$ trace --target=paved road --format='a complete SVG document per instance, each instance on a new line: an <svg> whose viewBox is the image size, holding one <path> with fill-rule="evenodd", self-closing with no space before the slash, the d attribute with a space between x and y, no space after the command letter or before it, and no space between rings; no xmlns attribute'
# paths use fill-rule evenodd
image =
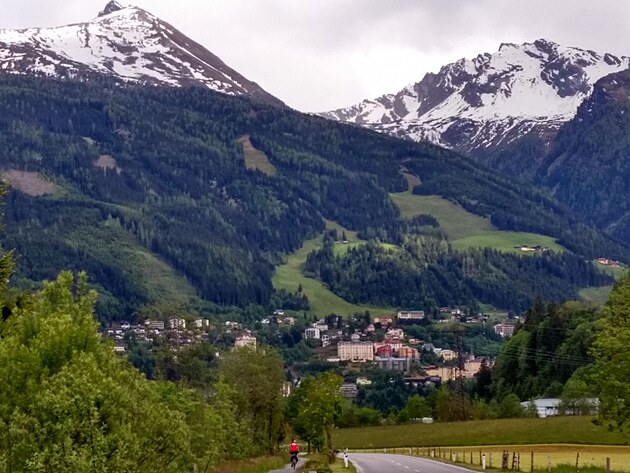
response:
<svg viewBox="0 0 630 473"><path fill-rule="evenodd" d="M449 465L427 459L403 455L367 453L348 453L349 460L353 462L357 468L358 473L459 473L464 473L472 471L458 466Z"/></svg>
<svg viewBox="0 0 630 473"><path fill-rule="evenodd" d="M288 463L285 469L275 470L270 471L269 473L293 473L297 470L293 470L290 466ZM304 461L304 459L303 458L299 458L298 463L298 467L303 465Z"/></svg>

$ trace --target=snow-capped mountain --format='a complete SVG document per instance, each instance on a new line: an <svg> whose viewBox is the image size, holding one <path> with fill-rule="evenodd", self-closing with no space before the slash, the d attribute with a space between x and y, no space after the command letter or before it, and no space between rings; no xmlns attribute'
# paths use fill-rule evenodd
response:
<svg viewBox="0 0 630 473"><path fill-rule="evenodd" d="M95 73L116 76L128 81L179 86L199 84L220 92L233 95L245 95L276 104L283 104L259 86L229 67L219 58L204 47L190 39L172 26L144 10L136 7L125 7L111 0L94 20L82 23L50 28L34 28L19 30L0 30L0 72L9 73L40 74L64 77L86 77Z"/></svg>
<svg viewBox="0 0 630 473"><path fill-rule="evenodd" d="M534 132L547 144L560 126L574 116L578 107L591 92L596 81L606 75L627 69L630 65L630 59L561 45L541 39L533 43L515 44L502 44L497 52L481 54L472 60L463 59L445 66L437 73L427 73L421 81L405 88L396 94L386 95L351 107L323 113L326 118L358 124L397 136L419 141L426 140L466 153L508 145L519 137Z"/></svg>

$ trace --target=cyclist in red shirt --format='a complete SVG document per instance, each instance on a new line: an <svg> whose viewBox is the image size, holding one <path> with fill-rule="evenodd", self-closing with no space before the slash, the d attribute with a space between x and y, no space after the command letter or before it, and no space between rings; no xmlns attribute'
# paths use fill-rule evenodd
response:
<svg viewBox="0 0 630 473"><path fill-rule="evenodd" d="M294 438L291 443L289 451L290 451L291 460L291 464L294 469L297 463L299 451L299 446L296 440Z"/></svg>

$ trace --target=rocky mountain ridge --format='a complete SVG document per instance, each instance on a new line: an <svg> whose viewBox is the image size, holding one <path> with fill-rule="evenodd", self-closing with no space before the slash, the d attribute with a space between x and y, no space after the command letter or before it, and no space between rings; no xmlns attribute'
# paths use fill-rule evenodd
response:
<svg viewBox="0 0 630 473"><path fill-rule="evenodd" d="M0 30L0 72L18 74L35 74L62 77L84 78L96 73L118 77L126 81L175 86L200 85L216 91L232 95L244 95L273 104L283 105L281 101L225 64L221 59L204 47L186 36L168 23L140 8L131 6L125 7L112 0L105 7L97 17L87 22L51 28L33 28L18 30Z"/></svg>
<svg viewBox="0 0 630 473"><path fill-rule="evenodd" d="M420 82L408 86L396 94L388 94L373 100L366 100L354 106L323 113L324 117L367 127L389 134L418 141L429 141L465 153L508 145L523 136L534 132L547 144L560 126L574 117L578 107L591 93L595 82L606 75L628 69L630 59L573 47L567 47L541 39L532 43L516 44L502 44L495 54L483 53L472 59L463 59L442 67L438 73L427 73Z"/></svg>

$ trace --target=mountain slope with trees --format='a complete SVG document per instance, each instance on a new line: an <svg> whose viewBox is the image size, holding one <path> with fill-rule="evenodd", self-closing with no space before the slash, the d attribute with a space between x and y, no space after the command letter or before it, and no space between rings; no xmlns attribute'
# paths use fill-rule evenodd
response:
<svg viewBox="0 0 630 473"><path fill-rule="evenodd" d="M630 182L630 141L629 137L630 123L630 102L628 95L630 88L630 71L626 71L608 76L597 83L593 94L579 109L576 118L561 129L538 172L537 182L553 189L555 196L597 226L626 241L630 241L630 201L627 196L627 189Z"/></svg>
<svg viewBox="0 0 630 473"><path fill-rule="evenodd" d="M401 244L410 228L390 198L390 193L408 189L403 171L417 175L422 182L413 189L415 193L439 195L491 221L497 229L536 232L555 238L567 249L588 260L601 255L630 262L627 248L576 220L568 210L542 193L477 166L457 154L431 145L407 142L281 108L197 88L119 86L106 79L81 82L1 75L0 81L0 164L5 172L20 171L54 186L41 196L17 184L7 197L5 247L16 248L19 257L15 279L23 285L54 277L61 269L87 270L105 294L97 310L104 320L129 316L140 306L165 298L138 274L131 258L96 250L110 234L123 232L137 245L136 252L149 252L172 268L174 276L194 289L199 297L214 304L243 306L268 303L273 292L271 274L283 255L299 248L306 239L322 233L326 220L334 221L366 238ZM246 135L256 149L263 153L276 171L270 175L247 167L241 142Z"/></svg>

